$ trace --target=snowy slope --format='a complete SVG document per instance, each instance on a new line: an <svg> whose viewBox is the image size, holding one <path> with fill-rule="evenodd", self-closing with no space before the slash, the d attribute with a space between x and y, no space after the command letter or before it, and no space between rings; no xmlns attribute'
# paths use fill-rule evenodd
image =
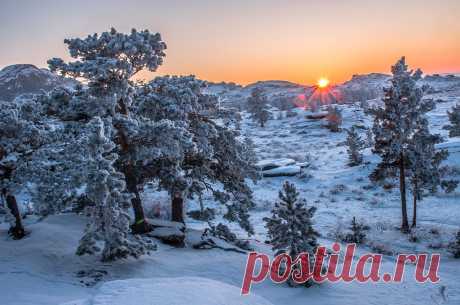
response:
<svg viewBox="0 0 460 305"><path fill-rule="evenodd" d="M346 132L333 133L326 129L322 120L309 120L304 117L310 113L296 108L294 117L286 117L283 111L263 129L245 118L242 125L243 133L253 139L259 159L293 159L297 164L306 162L309 166L301 169L303 174L292 177L264 178L253 186L257 206L250 214L257 234L251 238L251 244L259 251L271 254L269 247L265 244L266 232L262 218L268 215L276 199L282 183L287 180L295 183L308 204L318 208L314 217L315 227L322 235L320 242L328 246L334 241L336 232L346 230L353 215L369 225L368 239L359 249L360 254L383 248L386 252L383 271L393 271L395 254L403 252L439 252L442 256L440 272L441 282L437 284L417 284L410 275L415 271L412 265L407 266L407 277L403 284L368 284L350 283L326 284L306 289L277 285L268 281L253 286L254 297L240 297L239 292L246 261L246 255L222 250L195 250L188 247L179 250L159 243L158 251L140 259L108 263L100 263L96 257L76 257L74 253L85 222L82 217L70 214L52 216L42 220L29 216L24 223L31 234L22 241L13 241L6 236L7 225L0 225L0 305L52 305L56 304L77 305L112 304L137 305L190 304L258 304L291 305L302 304L381 305L392 304L405 305L460 304L460 261L452 259L445 249L460 226L460 188L451 194L438 193L421 201L419 207L419 227L416 232L420 242L412 242L397 230L400 220L399 194L396 188L387 190L369 184L368 175L379 160L369 149L365 150L364 165L348 167L345 143ZM444 100L429 115L431 129L445 137L445 142L437 146L448 149L451 154L447 162L457 170L455 178L460 179L460 138L447 138L447 132L441 128L447 123L446 111L460 100L460 79L440 79L423 81L434 89L428 97ZM372 123L357 103L340 106L344 119L343 129L356 124L367 128ZM152 202L168 205L168 198L147 188L143 196L149 208ZM272 85L271 93L285 95L302 90L283 83ZM187 218L189 232L207 227L205 223ZM207 206L220 207L208 196L203 199ZM188 200L187 209L192 210L198 207L198 202ZM247 95L250 90L229 89ZM241 237L245 237L236 226L232 226ZM364 136L364 129L357 130Z"/></svg>
<svg viewBox="0 0 460 305"><path fill-rule="evenodd" d="M246 304L255 305L272 305L268 301L254 294L244 298L240 297L240 288L219 281L198 277L176 277L178 278L144 279L132 279L108 282L99 289L92 301L92 305L113 305L142 304L183 305L220 305L224 304L229 305L242 305Z"/></svg>
<svg viewBox="0 0 460 305"><path fill-rule="evenodd" d="M274 284L269 281L253 285L250 297L241 297L239 292L246 260L246 255L219 250L208 250L178 249L160 244L159 250L151 255L140 259L113 263L101 263L91 258L83 258L73 255L79 234L79 230L83 230L82 219L73 215L61 215L48 218L44 221L33 223L29 222L28 226L33 233L25 240L18 243L4 238L0 239L0 284L1 305L100 305L104 304L143 305L190 305L277 304L281 305L322 304L361 305L376 304L380 305L393 304L407 305L416 304L436 304L433 300L442 301L440 287L446 286L448 301L439 304L458 304L460 300L460 285L458 279L458 261L444 256L441 266L440 275L442 280L440 284L417 284L412 278L413 266L407 265L406 280L403 284L371 284L349 283L325 284L306 289ZM394 267L392 257L385 255L382 272L392 271ZM261 252L271 253L266 244L254 242L256 249ZM101 281L87 287L98 274L102 274ZM330 241L321 239L324 244L329 245ZM0 230L1 236L5 237L5 230ZM365 247L360 253L366 252Z"/></svg>

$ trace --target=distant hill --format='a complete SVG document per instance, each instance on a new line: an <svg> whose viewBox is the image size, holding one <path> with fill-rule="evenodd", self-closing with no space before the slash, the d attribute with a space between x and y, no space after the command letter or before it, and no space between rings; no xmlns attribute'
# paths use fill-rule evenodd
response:
<svg viewBox="0 0 460 305"><path fill-rule="evenodd" d="M0 70L0 100L9 101L22 94L33 94L40 93L42 90L47 91L51 90L57 86L73 86L77 83L72 80L55 75L46 69L42 69L30 64L17 64L8 66Z"/></svg>

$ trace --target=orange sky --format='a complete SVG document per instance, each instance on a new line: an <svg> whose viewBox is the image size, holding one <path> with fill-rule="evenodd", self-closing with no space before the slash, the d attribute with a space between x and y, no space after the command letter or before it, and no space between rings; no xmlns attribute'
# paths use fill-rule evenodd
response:
<svg viewBox="0 0 460 305"><path fill-rule="evenodd" d="M67 54L62 39L106 30L113 26L122 31L129 31L130 27L145 28L160 32L168 45L166 62L156 74L194 74L201 78L214 81L232 81L245 84L259 80L280 79L305 84L314 83L321 76L327 77L334 83L345 81L355 73L388 72L391 64L404 54L412 67L420 67L426 73L460 72L460 0L386 0L372 1L350 0L346 1L332 0L316 1L302 0L233 0L221 1L217 0L121 1L111 1L1 0L0 5L0 43L0 67L15 63L30 63L44 67L48 58Z"/></svg>

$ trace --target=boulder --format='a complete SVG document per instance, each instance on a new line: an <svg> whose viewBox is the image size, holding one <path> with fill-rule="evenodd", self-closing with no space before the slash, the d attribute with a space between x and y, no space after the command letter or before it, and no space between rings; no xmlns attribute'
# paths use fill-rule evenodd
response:
<svg viewBox="0 0 460 305"><path fill-rule="evenodd" d="M153 227L153 231L148 234L150 236L158 239L163 243L177 247L184 247L185 243L184 244L185 236L185 225L182 223L158 219L148 219L149 224Z"/></svg>
<svg viewBox="0 0 460 305"><path fill-rule="evenodd" d="M299 162L301 163L296 163L296 165L300 166L302 168L306 168L310 166L310 163L308 162Z"/></svg>
<svg viewBox="0 0 460 305"><path fill-rule="evenodd" d="M286 166L283 166L275 168L265 171L261 172L264 177L273 177L290 176L294 176L300 173L301 171L301 167L297 165L290 165Z"/></svg>
<svg viewBox="0 0 460 305"><path fill-rule="evenodd" d="M148 223L154 228L164 227L175 228L179 229L180 231L185 232L185 224L178 222L171 221L155 218L148 218Z"/></svg>
<svg viewBox="0 0 460 305"><path fill-rule="evenodd" d="M260 170L265 171L281 167L292 165L293 165L297 162L295 160L287 158L281 158L277 159L270 159L262 160L256 163L256 168L257 166Z"/></svg>
<svg viewBox="0 0 460 305"><path fill-rule="evenodd" d="M149 235L158 239L164 243L170 245L177 247L184 247L184 245L185 233L181 231L176 228L161 227L159 228L155 228Z"/></svg>

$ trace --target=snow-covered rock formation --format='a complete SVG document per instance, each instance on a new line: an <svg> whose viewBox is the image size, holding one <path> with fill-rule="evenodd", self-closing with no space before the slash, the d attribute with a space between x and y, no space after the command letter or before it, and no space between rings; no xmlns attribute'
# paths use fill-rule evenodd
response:
<svg viewBox="0 0 460 305"><path fill-rule="evenodd" d="M307 166L304 163L300 164L296 164L296 161L294 159L284 158L280 158L278 159L270 159L262 160L256 163L256 167L261 171L263 177L273 177L290 176L294 176L301 173L301 168Z"/></svg>
<svg viewBox="0 0 460 305"><path fill-rule="evenodd" d="M9 101L22 94L34 94L39 93L43 90L48 91L60 85L71 86L75 85L74 81L61 77L57 76L46 69L42 69L30 64L18 64L5 67L0 71L0 100Z"/></svg>

